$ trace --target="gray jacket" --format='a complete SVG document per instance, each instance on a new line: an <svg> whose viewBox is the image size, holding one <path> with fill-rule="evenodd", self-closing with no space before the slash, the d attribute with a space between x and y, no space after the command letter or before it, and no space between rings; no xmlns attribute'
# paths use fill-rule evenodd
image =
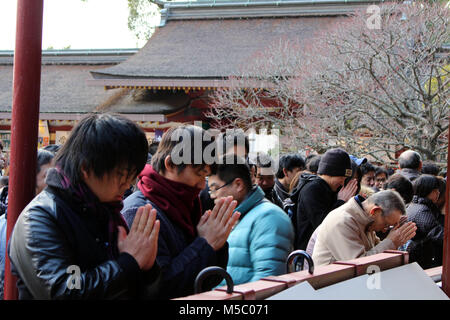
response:
<svg viewBox="0 0 450 320"><path fill-rule="evenodd" d="M421 174L422 173L417 170L408 168L404 168L397 171L397 172L401 174L407 178L411 181L412 181L419 177Z"/></svg>

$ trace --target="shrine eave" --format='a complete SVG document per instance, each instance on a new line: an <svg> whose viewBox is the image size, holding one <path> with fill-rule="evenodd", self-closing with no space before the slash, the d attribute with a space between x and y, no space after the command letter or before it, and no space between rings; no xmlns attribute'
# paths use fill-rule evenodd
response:
<svg viewBox="0 0 450 320"><path fill-rule="evenodd" d="M86 117L86 113L42 113L42 111L39 115L39 120L73 120L77 121L82 119L82 118ZM133 121L140 122L167 122L167 117L162 114L136 114L124 113L122 115ZM13 113L9 112L0 112L0 119L11 119Z"/></svg>
<svg viewBox="0 0 450 320"><path fill-rule="evenodd" d="M174 90L213 90L221 88L237 87L239 82L229 79L221 79L223 80L215 79L91 79L86 80L87 86L101 86L107 89L122 88L137 89L141 89ZM255 80L254 82L246 81L245 88L255 89L258 88L266 88L270 86L270 84Z"/></svg>
<svg viewBox="0 0 450 320"><path fill-rule="evenodd" d="M169 20L210 19L232 19L273 17L320 16L346 15L351 14L357 9L364 8L371 4L383 3L387 0L274 0L204 0L179 2L167 1L155 1L161 6L161 18L160 27L164 26Z"/></svg>

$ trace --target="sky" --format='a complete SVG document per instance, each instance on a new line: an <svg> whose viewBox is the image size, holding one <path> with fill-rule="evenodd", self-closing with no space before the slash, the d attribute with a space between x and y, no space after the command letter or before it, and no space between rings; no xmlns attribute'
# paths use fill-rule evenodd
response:
<svg viewBox="0 0 450 320"><path fill-rule="evenodd" d="M96 49L119 48L132 48L141 47L146 43L138 40L132 32L128 30L127 21L128 15L127 0L89 0L85 2L78 0L44 0L44 11L42 45L43 49L53 48L60 49L70 46L71 49ZM16 14L17 0L0 0L0 50L14 50L15 46Z"/></svg>

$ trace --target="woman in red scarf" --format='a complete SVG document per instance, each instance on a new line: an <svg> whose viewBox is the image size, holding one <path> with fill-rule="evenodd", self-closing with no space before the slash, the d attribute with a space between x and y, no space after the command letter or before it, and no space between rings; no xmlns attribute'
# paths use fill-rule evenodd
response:
<svg viewBox="0 0 450 320"><path fill-rule="evenodd" d="M239 217L239 212L232 213L237 203L230 197L222 200L212 209L203 214L199 194L206 184L206 177L211 174L215 167L213 161L208 161L205 157L208 150L214 150L214 142L209 134L200 127L192 126L182 126L175 128L169 129L163 136L157 151L153 157L151 165L146 165L143 171L139 174L138 190L125 199L122 214L129 225L132 224L138 208L146 204L151 204L153 208L157 210L157 217L160 222L160 230L158 244L157 262L162 271L162 278L160 298L165 299L185 296L193 294L194 281L199 272L209 266L219 266L226 268L228 257L228 245L226 241L228 236ZM219 283L222 279L211 279L210 283L205 283L204 289L210 289Z"/></svg>

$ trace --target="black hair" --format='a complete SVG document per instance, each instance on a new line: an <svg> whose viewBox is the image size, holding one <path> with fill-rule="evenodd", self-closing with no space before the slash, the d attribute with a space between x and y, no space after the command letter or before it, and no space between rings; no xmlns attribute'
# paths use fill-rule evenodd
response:
<svg viewBox="0 0 450 320"><path fill-rule="evenodd" d="M439 189L440 193L444 195L445 197L446 185L446 180L444 178L440 177L438 177L439 185Z"/></svg>
<svg viewBox="0 0 450 320"><path fill-rule="evenodd" d="M395 189L401 196L406 204L410 202L411 202L414 193L413 192L413 186L410 180L401 174L400 173L396 173L392 175L391 175L385 183L383 188L386 190L391 189Z"/></svg>
<svg viewBox="0 0 450 320"><path fill-rule="evenodd" d="M307 157L305 162L306 168L309 171L313 173L317 173L321 157L320 155L311 155Z"/></svg>
<svg viewBox="0 0 450 320"><path fill-rule="evenodd" d="M439 182L439 190L440 194L437 203L438 208L441 209L445 206L446 188L446 181L445 179L441 177L437 177Z"/></svg>
<svg viewBox="0 0 450 320"><path fill-rule="evenodd" d="M374 171L372 172L376 172L376 170L375 166L370 163L371 162L366 162L360 166L362 177L368 173Z"/></svg>
<svg viewBox="0 0 450 320"><path fill-rule="evenodd" d="M3 141L1 139L0 141L0 151L3 151L4 147Z"/></svg>
<svg viewBox="0 0 450 320"><path fill-rule="evenodd" d="M60 150L61 146L60 144L50 144L46 146L41 149L45 150L55 153L55 154Z"/></svg>
<svg viewBox="0 0 450 320"><path fill-rule="evenodd" d="M156 152L157 150L159 145L159 141L156 141L152 142L149 146L149 152L151 155L152 157Z"/></svg>
<svg viewBox="0 0 450 320"><path fill-rule="evenodd" d="M73 184L79 184L82 180L82 175L81 170L92 171L95 176L100 178L118 168L127 170L127 178L131 176L136 176L141 172L145 165L148 151L148 143L144 132L134 122L118 114L106 113L91 114L81 120L73 129L68 139L58 153L56 157L56 166L60 167L69 178Z"/></svg>
<svg viewBox="0 0 450 320"><path fill-rule="evenodd" d="M438 176L440 171L440 169L438 165L431 161L424 161L422 166L421 173L424 174L430 174L436 176Z"/></svg>
<svg viewBox="0 0 450 320"><path fill-rule="evenodd" d="M223 182L229 183L237 178L241 178L248 191L252 189L252 182L250 168L246 162L244 158L238 156L233 154L229 154L223 156L221 160L217 165L213 174L217 175Z"/></svg>
<svg viewBox="0 0 450 320"><path fill-rule="evenodd" d="M300 168L302 171L305 167L305 161L301 155L297 154L288 154L282 156L279 161L279 166L276 175L277 178L280 179L284 178L283 168L284 169L288 170L286 171L291 171L295 168Z"/></svg>
<svg viewBox="0 0 450 320"><path fill-rule="evenodd" d="M36 173L37 175L40 171L42 166L47 164L51 163L55 155L53 152L43 149L39 149L37 153L37 166Z"/></svg>
<svg viewBox="0 0 450 320"><path fill-rule="evenodd" d="M398 159L399 167L403 169L403 168L418 169L420 166L421 161L421 157L419 153L416 152L411 150L407 150L400 155Z"/></svg>
<svg viewBox="0 0 450 320"><path fill-rule="evenodd" d="M9 176L1 176L0 179L0 186L8 186L9 184Z"/></svg>
<svg viewBox="0 0 450 320"><path fill-rule="evenodd" d="M216 165L216 142L213 136L207 131L200 127L192 125L184 125L171 128L163 134L156 153L152 156L151 161L152 166L156 172L164 173L166 169L165 164L166 157L170 155L172 164L176 166L179 173L184 170L187 165L191 165L194 167L203 167L209 165L213 173ZM207 150L211 151L210 154L212 158L211 161L205 161L204 154Z"/></svg>
<svg viewBox="0 0 450 320"><path fill-rule="evenodd" d="M427 197L434 189L439 189L440 187L439 180L436 176L426 174L422 174L412 182L414 191L414 195L419 196L417 197L423 198Z"/></svg>
<svg viewBox="0 0 450 320"><path fill-rule="evenodd" d="M255 172L254 170L255 174L257 170L257 165L255 157L253 157L247 156L245 160L246 160L246 162L250 169L253 169L254 167Z"/></svg>
<svg viewBox="0 0 450 320"><path fill-rule="evenodd" d="M256 166L259 168L270 168L272 165L273 160L272 159L268 154L264 153L258 153L256 160Z"/></svg>
<svg viewBox="0 0 450 320"><path fill-rule="evenodd" d="M385 174L386 178L390 177L389 176L389 174L388 170L382 167L376 167L375 176L378 176L380 174Z"/></svg>

